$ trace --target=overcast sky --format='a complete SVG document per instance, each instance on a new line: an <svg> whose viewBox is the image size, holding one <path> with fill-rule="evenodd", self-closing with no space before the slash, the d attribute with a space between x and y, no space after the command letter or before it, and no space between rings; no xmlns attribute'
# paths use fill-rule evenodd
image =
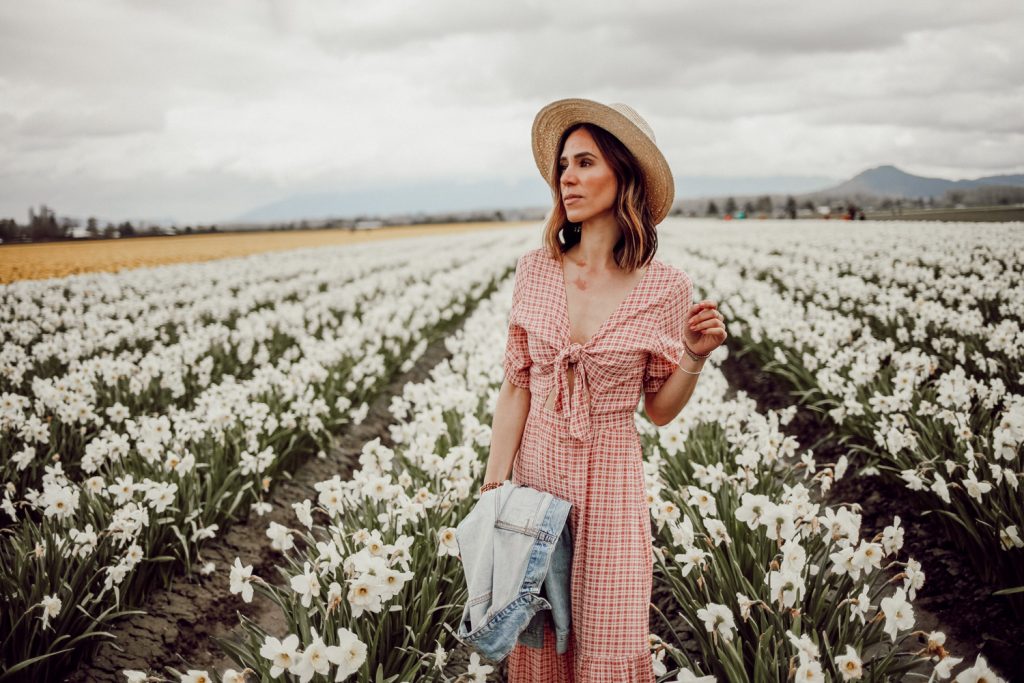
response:
<svg viewBox="0 0 1024 683"><path fill-rule="evenodd" d="M628 103L649 121L677 179L677 197L688 197L687 177L846 178L872 166L892 163L911 173L955 179L1024 171L1024 3L1004 0L945 2L871 0L808 2L643 2L537 2L186 0L172 2L32 0L0 3L0 215L26 221L28 206L46 202L60 215L222 221L296 194L377 191L448 182L456 195L462 183L535 184L538 205L550 200L532 159L529 136L534 113L547 102L567 96Z"/></svg>

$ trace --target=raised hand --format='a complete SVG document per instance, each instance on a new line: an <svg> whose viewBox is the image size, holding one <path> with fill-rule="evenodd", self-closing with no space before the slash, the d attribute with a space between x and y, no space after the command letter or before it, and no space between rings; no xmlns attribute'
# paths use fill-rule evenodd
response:
<svg viewBox="0 0 1024 683"><path fill-rule="evenodd" d="M721 345L727 337L723 315L717 309L717 304L713 301L705 299L692 305L687 315L687 322L684 328L684 339L691 350L697 354L706 354Z"/></svg>

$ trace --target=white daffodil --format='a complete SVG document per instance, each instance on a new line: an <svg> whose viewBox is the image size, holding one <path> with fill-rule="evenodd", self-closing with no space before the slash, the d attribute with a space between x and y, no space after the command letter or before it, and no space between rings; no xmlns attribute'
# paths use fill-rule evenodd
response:
<svg viewBox="0 0 1024 683"><path fill-rule="evenodd" d="M897 514L893 520L893 524L883 529L882 547L885 555L892 555L898 552L902 548L904 541L904 531L900 524L900 518Z"/></svg>
<svg viewBox="0 0 1024 683"><path fill-rule="evenodd" d="M741 592L737 592L736 594L738 605L739 605L741 618L745 621L749 619L753 606L757 604L759 601L748 597Z"/></svg>
<svg viewBox="0 0 1024 683"><path fill-rule="evenodd" d="M703 517L717 516L717 508L716 501L711 493L698 487L689 484L686 488L689 498L689 503L697 506L700 513Z"/></svg>
<svg viewBox="0 0 1024 683"><path fill-rule="evenodd" d="M830 564L832 572L838 575L849 575L851 579L856 580L859 576L862 569L854 563L853 559L855 551L853 547L848 546L829 554Z"/></svg>
<svg viewBox="0 0 1024 683"><path fill-rule="evenodd" d="M835 658L835 663L844 681L855 680L859 679L863 676L862 662L860 657L856 651L850 644L845 645L845 654L839 656Z"/></svg>
<svg viewBox="0 0 1024 683"><path fill-rule="evenodd" d="M289 529L275 522L271 521L266 532L267 537L271 539L271 548L281 551L286 551L290 549L294 546L294 541L291 533Z"/></svg>
<svg viewBox="0 0 1024 683"><path fill-rule="evenodd" d="M448 653L439 641L438 641L435 649L433 666L443 671L448 658Z"/></svg>
<svg viewBox="0 0 1024 683"><path fill-rule="evenodd" d="M298 520L308 529L312 529L313 523L312 514L312 505L311 500L307 499L299 503L292 503L292 507Z"/></svg>
<svg viewBox="0 0 1024 683"><path fill-rule="evenodd" d="M383 599L387 600L396 595L402 590L406 583L414 577L414 572L410 571L398 571L391 568L386 568L379 575L379 584Z"/></svg>
<svg viewBox="0 0 1024 683"><path fill-rule="evenodd" d="M868 587L865 583L862 587L861 593L858 596L849 598L849 603L851 610L849 621L853 621L854 619L859 617L863 625L866 625L866 614L871 605Z"/></svg>
<svg viewBox="0 0 1024 683"><path fill-rule="evenodd" d="M878 544L861 539L861 540L851 559L854 566L855 566L866 574L870 572L870 568L880 569L883 553L882 547Z"/></svg>
<svg viewBox="0 0 1024 683"><path fill-rule="evenodd" d="M327 676L331 662L328 657L328 647L324 642L315 629L311 628L312 641L303 651L294 668L290 672L300 676L300 683L308 683L316 673Z"/></svg>
<svg viewBox="0 0 1024 683"><path fill-rule="evenodd" d="M761 522L765 527L767 538L774 540L784 540L793 537L796 531L793 512L788 505L779 505L769 502L765 507L765 511L761 518Z"/></svg>
<svg viewBox="0 0 1024 683"><path fill-rule="evenodd" d="M338 666L334 682L342 681L360 669L366 659L367 649L366 644L362 642L354 632L342 626L338 631L339 650L330 649L328 653L328 660Z"/></svg>
<svg viewBox="0 0 1024 683"><path fill-rule="evenodd" d="M686 548L685 552L674 555L674 559L681 564L681 568L682 576L687 576L694 567L702 568L706 565L705 558L710 556L710 554L694 546Z"/></svg>
<svg viewBox="0 0 1024 683"><path fill-rule="evenodd" d="M859 535L859 516L854 516L846 506L836 508L826 508L823 516L817 518L821 528L821 533L841 546L845 546Z"/></svg>
<svg viewBox="0 0 1024 683"><path fill-rule="evenodd" d="M475 683L486 683L486 676L493 671L493 667L489 665L484 665L480 663L480 658L478 653L472 652L470 656L470 661L466 673L472 676Z"/></svg>
<svg viewBox="0 0 1024 683"><path fill-rule="evenodd" d="M191 538L192 541L195 542L206 539L211 539L216 536L216 532L219 528L219 524L211 524L210 526L195 528Z"/></svg>
<svg viewBox="0 0 1024 683"><path fill-rule="evenodd" d="M969 495L980 503L983 503L983 495L991 490L992 484L986 481L980 481L976 479L975 470L973 469L968 471L967 477L962 480L965 489Z"/></svg>
<svg viewBox="0 0 1024 683"><path fill-rule="evenodd" d="M802 634L798 637L791 631L787 630L785 634L792 645L804 659L811 660L815 660L819 658L820 654L818 646L813 642L808 634Z"/></svg>
<svg viewBox="0 0 1024 683"><path fill-rule="evenodd" d="M438 543L437 556L444 556L448 555L452 556L459 556L460 551L456 535L456 529L453 527L447 527L437 531Z"/></svg>
<svg viewBox="0 0 1024 683"><path fill-rule="evenodd" d="M301 596L301 604L305 607L309 608L314 597L319 598L320 592L320 586L319 579L315 571L313 571L310 564L307 560L303 566L303 573L290 578L290 585L293 590Z"/></svg>
<svg viewBox="0 0 1024 683"><path fill-rule="evenodd" d="M912 602L916 597L916 590L920 589L923 585L925 580L925 576L920 563L912 558L909 558L904 569L905 576L903 588L907 590L908 597Z"/></svg>
<svg viewBox="0 0 1024 683"><path fill-rule="evenodd" d="M299 637L295 634L290 634L283 641L268 635L260 649L260 655L272 663L270 674L272 678L277 678L283 672L292 668L298 660Z"/></svg>
<svg viewBox="0 0 1024 683"><path fill-rule="evenodd" d="M673 543L677 546L687 548L693 545L695 538L695 531L690 517L684 517L680 523L669 523L669 528L672 535Z"/></svg>
<svg viewBox="0 0 1024 683"><path fill-rule="evenodd" d="M251 602L253 595L253 588L251 584L252 578L251 578L253 567L250 565L242 566L240 558L236 557L230 572L229 581L229 589L232 594L241 594L243 601L247 602Z"/></svg>
<svg viewBox="0 0 1024 683"><path fill-rule="evenodd" d="M793 571L769 571L765 577L765 581L769 586L770 593L773 601L785 607L793 607L796 602L803 599L805 591L805 582L801 574Z"/></svg>
<svg viewBox="0 0 1024 683"><path fill-rule="evenodd" d="M1013 548L1019 548L1024 547L1024 542L1021 538L1016 525L1010 525L1000 530L999 535L1001 544L1004 550L1009 550Z"/></svg>
<svg viewBox="0 0 1024 683"><path fill-rule="evenodd" d="M802 572L806 562L806 550L798 541L790 539L784 542L781 549L783 557L780 568L783 571L790 571L798 573Z"/></svg>
<svg viewBox="0 0 1024 683"><path fill-rule="evenodd" d="M696 613L699 618L703 620L705 628L708 632L720 634L726 641L731 641L734 634L735 624L732 612L727 605L714 603L709 603L707 607L698 609Z"/></svg>
<svg viewBox="0 0 1024 683"><path fill-rule="evenodd" d="M904 588L897 588L893 595L882 599L879 604L885 616L885 625L883 630L890 635L891 639L895 642L898 631L911 628L914 623L913 607L906 601L906 594Z"/></svg>
<svg viewBox="0 0 1024 683"><path fill-rule="evenodd" d="M42 621L42 628L45 629L49 627L49 620L56 617L60 614L62 607L62 600L55 594L44 596L39 604L42 609L43 613L40 617Z"/></svg>
<svg viewBox="0 0 1024 683"><path fill-rule="evenodd" d="M378 613L382 608L382 597L379 584L369 573L364 575L350 582L347 598L351 606L353 619L359 616L365 611Z"/></svg>
<svg viewBox="0 0 1024 683"><path fill-rule="evenodd" d="M906 482L907 486L910 490L916 491L925 490L925 482L919 475L916 470L910 469L905 469L900 472L900 477Z"/></svg>
<svg viewBox="0 0 1024 683"><path fill-rule="evenodd" d="M725 524L718 520L709 518L704 520L704 525L713 543L717 546L723 543L727 545L732 544L732 539L728 533Z"/></svg>
<svg viewBox="0 0 1024 683"><path fill-rule="evenodd" d="M657 508L657 519L663 523L666 522L673 522L679 519L681 512L679 507L674 501L667 500L661 501Z"/></svg>

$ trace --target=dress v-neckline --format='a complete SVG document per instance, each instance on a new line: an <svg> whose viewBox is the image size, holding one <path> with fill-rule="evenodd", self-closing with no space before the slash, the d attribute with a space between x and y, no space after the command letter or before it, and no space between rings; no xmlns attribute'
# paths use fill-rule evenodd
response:
<svg viewBox="0 0 1024 683"><path fill-rule="evenodd" d="M598 338L626 306L628 302L638 294L641 288L649 278L652 270L655 266L655 259L652 258L640 279L629 292L618 304L611 314L602 322L594 333L584 342L580 343L582 347L588 347L594 340ZM570 343L579 343L572 341L572 327L569 315L568 294L568 285L565 277L564 268L558 259L552 259L553 264L558 272L561 285L562 314L561 319L564 339Z"/></svg>

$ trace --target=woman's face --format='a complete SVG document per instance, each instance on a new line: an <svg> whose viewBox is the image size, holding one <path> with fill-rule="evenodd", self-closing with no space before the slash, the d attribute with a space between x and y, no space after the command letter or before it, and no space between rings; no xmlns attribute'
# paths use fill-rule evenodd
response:
<svg viewBox="0 0 1024 683"><path fill-rule="evenodd" d="M569 221L579 223L605 212L612 211L616 201L617 181L613 171L601 154L590 133L583 127L571 133L566 140L562 154L559 161L561 198Z"/></svg>

